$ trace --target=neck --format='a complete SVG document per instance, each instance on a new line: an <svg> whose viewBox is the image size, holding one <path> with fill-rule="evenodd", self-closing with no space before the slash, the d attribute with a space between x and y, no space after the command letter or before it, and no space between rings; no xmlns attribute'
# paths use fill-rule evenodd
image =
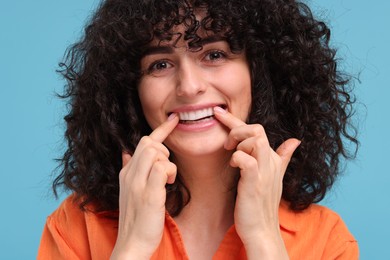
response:
<svg viewBox="0 0 390 260"><path fill-rule="evenodd" d="M196 232L200 232L204 230L218 230L224 234L233 223L234 206L236 193L235 188L236 181L238 174L238 170L230 167L229 162L232 154L224 152L216 155L180 157L175 157L174 160L178 168L180 174L191 195L191 199L189 203L175 219L181 229L192 229ZM198 227L204 227L201 229Z"/></svg>

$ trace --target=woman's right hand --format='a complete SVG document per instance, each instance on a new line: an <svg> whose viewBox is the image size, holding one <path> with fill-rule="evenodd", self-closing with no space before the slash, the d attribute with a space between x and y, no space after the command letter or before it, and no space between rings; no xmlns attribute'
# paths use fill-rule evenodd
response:
<svg viewBox="0 0 390 260"><path fill-rule="evenodd" d="M133 156L125 152L122 155L122 161L123 167L119 175L120 186L119 205L119 223L117 240L112 254L110 259L149 259L157 248L161 240L163 232L165 216L165 212L166 192L165 185L173 183L176 177L176 165L169 161L169 151L162 143L175 128L179 120L177 115L175 116L170 116L168 120L155 129L150 135L142 138L137 146Z"/></svg>

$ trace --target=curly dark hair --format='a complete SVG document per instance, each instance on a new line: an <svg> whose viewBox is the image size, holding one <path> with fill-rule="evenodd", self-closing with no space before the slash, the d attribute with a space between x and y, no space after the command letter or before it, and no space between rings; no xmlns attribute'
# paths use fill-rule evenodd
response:
<svg viewBox="0 0 390 260"><path fill-rule="evenodd" d="M65 117L67 128L65 134L68 146L60 162L60 172L53 184L55 195L61 186L76 192L82 208L94 201L98 206L97 211L118 210L119 192L118 175L121 169L121 152L126 151L133 152L141 137L149 134L151 130L144 118L137 92L138 81L142 75L140 64L144 49L152 40L169 41L185 38L191 48L201 48L201 38L197 33L199 28L221 36L226 40L233 52L244 51L250 66L252 87L252 106L248 122L263 124L271 146L274 149L291 136L303 141L295 152L283 180L283 199L289 202L292 210L303 210L312 203L322 200L340 172L340 157L353 158L358 145L356 130L351 123L354 99L349 77L337 69L336 50L329 45L330 31L324 22L315 19L306 4L292 0L109 0L101 3L85 30L85 34L81 40L69 48L59 71L67 81L65 92L60 96L68 100L69 112ZM168 201L172 204L169 210L172 215L177 215L188 201L184 193L189 192L178 178L175 184L168 186ZM174 31L176 25L185 25L186 31L181 34ZM194 15L200 10L206 14L199 22ZM355 145L352 154L346 147L346 141Z"/></svg>

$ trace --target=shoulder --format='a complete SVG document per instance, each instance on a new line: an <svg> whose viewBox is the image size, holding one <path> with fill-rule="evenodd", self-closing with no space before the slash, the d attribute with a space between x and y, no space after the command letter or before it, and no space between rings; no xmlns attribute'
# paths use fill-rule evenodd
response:
<svg viewBox="0 0 390 260"><path fill-rule="evenodd" d="M47 223L46 224L50 231L52 235L57 236L63 240L71 249L81 244L85 244L85 238L87 237L88 215L87 211L81 209L75 195L69 195L60 205L47 219ZM88 245L84 245L85 249Z"/></svg>
<svg viewBox="0 0 390 260"><path fill-rule="evenodd" d="M48 221L67 230L74 228L76 226L80 226L85 225L85 216L86 212L80 208L77 200L76 199L75 195L71 195L66 198L54 212L48 217Z"/></svg>
<svg viewBox="0 0 390 260"><path fill-rule="evenodd" d="M284 230L284 236L286 244L299 248L301 252L306 252L311 254L314 251L318 253L317 257L320 259L332 259L343 256L347 256L351 258L340 258L343 259L357 259L358 255L358 248L357 241L348 229L341 217L334 211L324 206L313 204L303 211L295 212L289 209L287 205L282 203L279 213L280 213L280 222L282 233Z"/></svg>
<svg viewBox="0 0 390 260"><path fill-rule="evenodd" d="M86 229L85 213L79 207L73 195L71 195L61 203L61 204L47 219L41 239L37 259L78 259L82 256L85 260L90 258L88 243L86 239L87 234Z"/></svg>
<svg viewBox="0 0 390 260"><path fill-rule="evenodd" d="M71 195L64 199L58 207L49 217L50 218L63 218L70 214L72 215L74 214L79 215L83 215L83 211L79 206L78 202L75 195L73 194L71 194Z"/></svg>
<svg viewBox="0 0 390 260"><path fill-rule="evenodd" d="M315 204L310 205L308 208L302 211L293 211L288 208L288 204L282 201L279 213L281 226L287 230L303 232L311 230L321 230L325 231L330 232L334 230L342 231L346 238L355 240L352 235L348 230L345 224L340 216L335 212L327 207Z"/></svg>
<svg viewBox="0 0 390 260"><path fill-rule="evenodd" d="M107 212L95 213L95 207L92 205L88 206L85 210L81 209L75 195L71 195L63 201L59 207L48 217L42 236L38 255L38 259L104 259L108 259L110 255L116 239L117 231L117 212Z"/></svg>
<svg viewBox="0 0 390 260"><path fill-rule="evenodd" d="M89 204L83 210L80 206L80 201L73 193L63 201L60 205L48 218L48 222L51 222L56 225L58 229L63 230L67 233L69 233L73 235L79 233L87 233L92 226L100 225L101 223L105 224L117 220L118 214L119 213L110 211L96 212L96 208L94 204Z"/></svg>
<svg viewBox="0 0 390 260"><path fill-rule="evenodd" d="M335 212L327 207L315 204L312 204L308 209L302 212L302 222L305 223L312 222L314 226L317 230L322 230L325 234L329 234L329 239L335 239L335 238L346 241L356 241L356 240L351 233L347 227L347 226L340 216ZM304 229L303 223L300 229Z"/></svg>

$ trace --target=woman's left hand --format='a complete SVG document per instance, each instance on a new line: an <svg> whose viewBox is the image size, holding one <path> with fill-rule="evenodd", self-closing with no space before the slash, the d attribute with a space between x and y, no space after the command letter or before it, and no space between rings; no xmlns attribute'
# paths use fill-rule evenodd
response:
<svg viewBox="0 0 390 260"><path fill-rule="evenodd" d="M230 150L236 149L231 158L230 166L240 168L240 177L237 189L237 195L234 216L235 225L237 232L245 246L248 259L288 259L288 255L280 232L278 211L282 193L283 177L293 153L300 143L297 139L289 139L282 143L275 152L270 146L264 128L259 124L249 125L234 116L229 112L216 108L215 115L219 121L230 129L229 135L225 144L225 149Z"/></svg>

